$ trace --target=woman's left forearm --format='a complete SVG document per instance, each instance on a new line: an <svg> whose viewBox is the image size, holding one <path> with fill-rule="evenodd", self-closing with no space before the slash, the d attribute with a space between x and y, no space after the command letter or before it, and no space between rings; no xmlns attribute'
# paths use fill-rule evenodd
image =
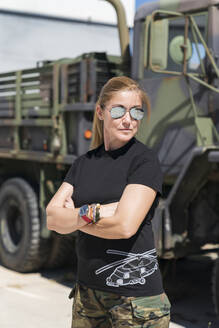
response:
<svg viewBox="0 0 219 328"><path fill-rule="evenodd" d="M119 220L116 214L114 214L114 215L110 217L102 218L96 223L87 225L79 229L79 230L91 235L102 238L107 239L126 239L131 237L132 236L132 232L127 228L129 227L125 225L123 220Z"/></svg>
<svg viewBox="0 0 219 328"><path fill-rule="evenodd" d="M151 207L156 195L156 191L149 187L142 185L135 184L127 185L118 204L116 208L115 213L108 217L105 217L104 214L99 216L101 218L97 223L81 228L80 230L87 233L101 238L110 239L129 239L136 233Z"/></svg>

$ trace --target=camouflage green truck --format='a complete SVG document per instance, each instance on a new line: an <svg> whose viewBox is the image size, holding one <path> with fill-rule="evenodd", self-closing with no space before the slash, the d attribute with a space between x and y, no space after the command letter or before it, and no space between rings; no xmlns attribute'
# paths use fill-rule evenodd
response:
<svg viewBox="0 0 219 328"><path fill-rule="evenodd" d="M150 122L143 121L138 136L139 140L155 149L159 157L164 175L164 193L154 217L153 225L157 250L160 258L169 259L178 258L211 250L217 252L219 244L219 71L219 0L164 0L149 2L143 5L137 10L134 23L132 56L129 47L129 33L123 8L119 0L107 0L116 8L121 48L121 58L103 53L94 53L86 54L74 59L38 63L38 67L20 71L0 74L0 250L0 259L2 264L14 270L22 272L36 270L43 266L53 266L64 262L70 248L67 242L72 243L72 239L67 239L47 230L45 218L45 206L60 185L69 167L75 159L89 148L94 107L100 88L110 77L118 75L129 75L140 83L150 96L152 107ZM219 263L216 259L213 280L214 302L219 312Z"/></svg>

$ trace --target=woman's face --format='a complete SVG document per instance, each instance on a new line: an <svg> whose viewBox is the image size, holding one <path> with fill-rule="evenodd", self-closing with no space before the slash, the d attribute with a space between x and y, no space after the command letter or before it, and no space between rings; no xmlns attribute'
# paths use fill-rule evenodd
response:
<svg viewBox="0 0 219 328"><path fill-rule="evenodd" d="M142 108L142 102L138 91L132 91L124 90L115 93L111 99L111 100L106 103L103 110L99 105L97 108L97 114L99 119L103 120L104 124L104 141L106 150L111 150L122 147L124 145L137 133L140 122L134 119L130 116L129 110L134 107ZM126 111L123 117L114 119L111 116L110 110L114 107L118 107L119 106L125 107Z"/></svg>

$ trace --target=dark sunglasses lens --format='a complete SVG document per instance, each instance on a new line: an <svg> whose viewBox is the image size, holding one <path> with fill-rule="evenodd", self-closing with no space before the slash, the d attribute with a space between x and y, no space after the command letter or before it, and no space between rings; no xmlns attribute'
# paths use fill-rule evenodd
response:
<svg viewBox="0 0 219 328"><path fill-rule="evenodd" d="M115 119L117 118L121 118L125 113L125 108L121 107L117 106L119 107L114 107L110 110L111 116L111 117Z"/></svg>
<svg viewBox="0 0 219 328"><path fill-rule="evenodd" d="M141 120L144 116L144 110L141 108L132 108L130 111L131 117L136 120Z"/></svg>

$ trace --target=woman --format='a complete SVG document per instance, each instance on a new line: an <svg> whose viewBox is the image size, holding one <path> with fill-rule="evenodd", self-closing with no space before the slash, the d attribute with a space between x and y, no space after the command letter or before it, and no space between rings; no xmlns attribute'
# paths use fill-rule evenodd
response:
<svg viewBox="0 0 219 328"><path fill-rule="evenodd" d="M72 327L160 327L165 328L169 326L170 304L166 295L163 290L154 244L151 221L158 198L162 191L162 175L158 160L152 151L134 138L144 115L143 106L147 108L149 114L150 106L147 96L135 81L126 77L116 77L109 80L103 87L97 102L94 120L92 150L81 156L74 162L61 186L50 202L47 207L47 220L48 228L64 234L79 230L79 236L77 246L78 264L76 289L74 295Z"/></svg>

